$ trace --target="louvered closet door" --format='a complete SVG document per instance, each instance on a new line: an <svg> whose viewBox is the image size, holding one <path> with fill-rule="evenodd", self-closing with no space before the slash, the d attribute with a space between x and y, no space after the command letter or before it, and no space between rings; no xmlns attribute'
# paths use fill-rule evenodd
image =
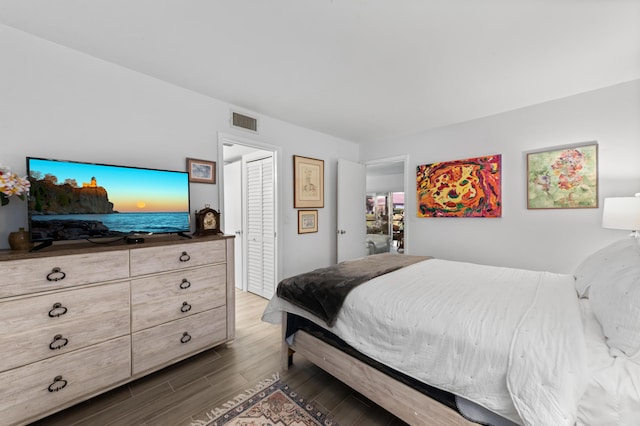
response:
<svg viewBox="0 0 640 426"><path fill-rule="evenodd" d="M246 261L247 279L247 286L249 291L267 298L271 298L275 290L275 276L274 263L275 235L274 194L273 157L247 162L247 198L246 202L247 232L247 257Z"/></svg>

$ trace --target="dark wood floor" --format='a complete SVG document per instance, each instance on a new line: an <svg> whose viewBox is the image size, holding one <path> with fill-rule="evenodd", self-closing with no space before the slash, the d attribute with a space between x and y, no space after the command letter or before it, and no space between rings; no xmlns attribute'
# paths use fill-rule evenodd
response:
<svg viewBox="0 0 640 426"><path fill-rule="evenodd" d="M294 365L286 372L280 371L279 358L280 342L280 327L262 322L260 318L267 301L255 295L238 291L236 295L236 339L230 346L222 345L46 418L34 424L41 425L120 425L124 426L141 425L157 426L168 425L189 425L193 420L204 419L207 411L221 405L255 384L277 372L281 378L301 395L332 416L341 426L356 425L404 425L404 423L299 356L295 357Z"/></svg>

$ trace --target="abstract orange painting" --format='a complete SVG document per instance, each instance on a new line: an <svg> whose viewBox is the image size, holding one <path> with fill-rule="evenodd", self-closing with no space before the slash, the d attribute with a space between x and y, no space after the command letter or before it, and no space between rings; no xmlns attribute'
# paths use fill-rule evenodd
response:
<svg viewBox="0 0 640 426"><path fill-rule="evenodd" d="M417 167L417 217L501 217L501 154L481 157L422 165Z"/></svg>

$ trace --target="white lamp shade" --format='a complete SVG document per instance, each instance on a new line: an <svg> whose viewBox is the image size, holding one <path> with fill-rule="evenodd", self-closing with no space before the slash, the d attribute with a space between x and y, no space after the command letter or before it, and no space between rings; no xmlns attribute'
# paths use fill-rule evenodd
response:
<svg viewBox="0 0 640 426"><path fill-rule="evenodd" d="M631 231L640 230L640 197L613 197L604 199L604 203L602 224L603 228L630 230Z"/></svg>

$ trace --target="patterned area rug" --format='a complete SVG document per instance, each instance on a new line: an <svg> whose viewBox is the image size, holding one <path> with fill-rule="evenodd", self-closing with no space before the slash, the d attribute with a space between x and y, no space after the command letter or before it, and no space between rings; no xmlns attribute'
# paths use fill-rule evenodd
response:
<svg viewBox="0 0 640 426"><path fill-rule="evenodd" d="M207 419L194 422L191 426L259 426L263 425L282 426L339 426L335 422L279 380L277 373L273 378L262 381L252 389L248 390L207 414Z"/></svg>

